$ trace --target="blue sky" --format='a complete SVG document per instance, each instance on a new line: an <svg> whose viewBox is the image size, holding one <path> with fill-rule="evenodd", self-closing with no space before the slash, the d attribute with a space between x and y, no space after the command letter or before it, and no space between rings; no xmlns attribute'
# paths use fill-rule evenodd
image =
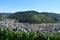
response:
<svg viewBox="0 0 60 40"><path fill-rule="evenodd" d="M15 12L20 11L33 10L41 12L51 12L60 13L60 0L0 0L0 12Z"/></svg>

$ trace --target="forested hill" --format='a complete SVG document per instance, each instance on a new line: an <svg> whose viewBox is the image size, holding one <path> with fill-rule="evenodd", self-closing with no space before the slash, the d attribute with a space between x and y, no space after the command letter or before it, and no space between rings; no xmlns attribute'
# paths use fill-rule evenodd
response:
<svg viewBox="0 0 60 40"><path fill-rule="evenodd" d="M60 14L53 13L43 12L30 11L24 11L20 12L17 12L9 16L10 19L15 19L19 21L19 22L23 22L36 23L51 23L56 22L60 22Z"/></svg>
<svg viewBox="0 0 60 40"><path fill-rule="evenodd" d="M9 16L13 14L14 13L0 13L0 21L3 20L4 20Z"/></svg>
<svg viewBox="0 0 60 40"><path fill-rule="evenodd" d="M3 17L7 17L11 15L13 13L0 13L1 16Z"/></svg>
<svg viewBox="0 0 60 40"><path fill-rule="evenodd" d="M41 12L41 14L42 14L53 19L55 22L59 22L60 24L60 14L55 13L45 12Z"/></svg>
<svg viewBox="0 0 60 40"><path fill-rule="evenodd" d="M48 12L41 12L41 14L42 14L49 17L55 18L59 18L60 16L60 14Z"/></svg>

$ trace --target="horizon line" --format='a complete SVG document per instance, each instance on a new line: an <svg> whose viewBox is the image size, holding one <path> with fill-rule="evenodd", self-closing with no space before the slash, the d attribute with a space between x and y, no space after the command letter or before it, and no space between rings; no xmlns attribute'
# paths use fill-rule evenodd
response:
<svg viewBox="0 0 60 40"><path fill-rule="evenodd" d="M42 11L30 10L20 10L20 11L8 12L0 12L1 13L11 13L22 12L28 11L32 11L41 12L39 13L44 12L53 13L60 14L60 12L56 12L48 11Z"/></svg>

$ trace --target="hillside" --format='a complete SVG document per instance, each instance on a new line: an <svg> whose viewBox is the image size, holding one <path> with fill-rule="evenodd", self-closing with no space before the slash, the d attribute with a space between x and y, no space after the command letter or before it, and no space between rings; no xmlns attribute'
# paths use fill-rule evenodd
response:
<svg viewBox="0 0 60 40"><path fill-rule="evenodd" d="M0 13L0 22L2 20L6 20L8 16L12 15L14 13Z"/></svg>
<svg viewBox="0 0 60 40"><path fill-rule="evenodd" d="M0 16L0 20L3 20L5 18L3 17L2 17L1 13Z"/></svg>
<svg viewBox="0 0 60 40"><path fill-rule="evenodd" d="M60 14L48 12L42 12L40 13L46 16L48 16L52 18L56 18L60 17Z"/></svg>
<svg viewBox="0 0 60 40"><path fill-rule="evenodd" d="M35 11L25 11L21 12L17 12L9 16L10 19L15 19L19 21L19 22L23 22L36 23L49 23L54 22L56 21L52 18L48 16L47 16Z"/></svg>
<svg viewBox="0 0 60 40"><path fill-rule="evenodd" d="M60 14L55 13L45 12L41 12L41 14L51 18L55 20L56 22L60 22Z"/></svg>
<svg viewBox="0 0 60 40"><path fill-rule="evenodd" d="M1 16L3 17L7 17L11 15L13 13L0 13Z"/></svg>

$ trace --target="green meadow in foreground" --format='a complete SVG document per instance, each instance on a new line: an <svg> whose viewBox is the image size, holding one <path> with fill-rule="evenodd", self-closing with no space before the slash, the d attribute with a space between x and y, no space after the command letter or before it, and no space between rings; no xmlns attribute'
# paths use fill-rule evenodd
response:
<svg viewBox="0 0 60 40"><path fill-rule="evenodd" d="M60 40L60 33L53 33L55 34L50 33L46 33L42 32L38 33L32 32L23 32L17 31L13 31L7 28L4 28L0 27L0 40Z"/></svg>

